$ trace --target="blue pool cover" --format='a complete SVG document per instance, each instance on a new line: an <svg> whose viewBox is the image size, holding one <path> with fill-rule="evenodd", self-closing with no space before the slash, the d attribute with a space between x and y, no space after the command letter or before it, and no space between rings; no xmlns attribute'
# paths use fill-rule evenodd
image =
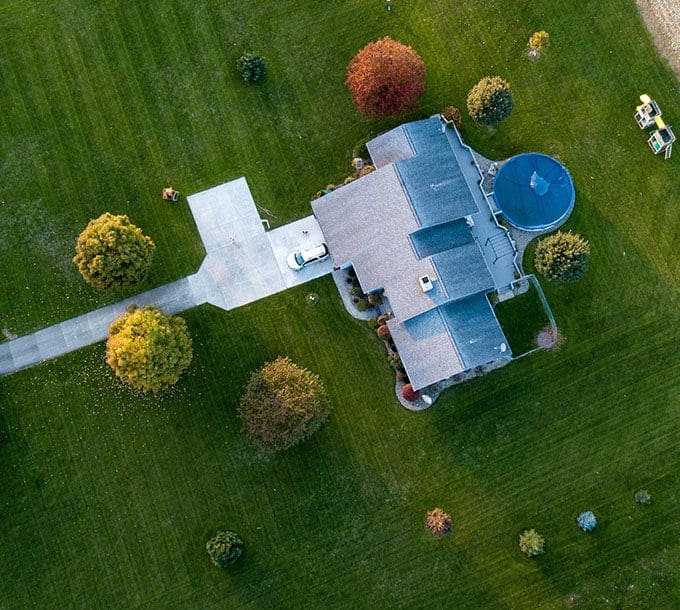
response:
<svg viewBox="0 0 680 610"><path fill-rule="evenodd" d="M521 229L530 230L544 230L553 228L562 223L569 215L573 209L575 198L575 192L572 179L567 169L552 157L538 153L524 153L511 158L501 166L494 180L494 198L498 207L509 223Z"/></svg>

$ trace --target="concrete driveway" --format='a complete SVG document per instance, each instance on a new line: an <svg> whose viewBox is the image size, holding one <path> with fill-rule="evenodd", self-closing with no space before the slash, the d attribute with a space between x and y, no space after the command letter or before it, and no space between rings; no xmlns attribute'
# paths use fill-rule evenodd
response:
<svg viewBox="0 0 680 610"><path fill-rule="evenodd" d="M323 276L332 272L332 262L330 257L323 261L311 264L299 271L292 270L287 264L286 259L291 252L306 248L317 246L325 241L318 222L314 216L311 215L307 217L267 232L266 234L269 239L273 253L286 286L291 287Z"/></svg>
<svg viewBox="0 0 680 610"><path fill-rule="evenodd" d="M287 267L286 258L291 251L324 242L317 220L312 216L266 232L245 178L239 179L192 195L187 198L207 254L197 273L168 284L11 341L0 343L0 375L4 375L105 339L110 324L132 304L142 305L155 304L168 313L176 313L207 302L227 311L330 273L333 265L329 259L296 272Z"/></svg>
<svg viewBox="0 0 680 610"><path fill-rule="evenodd" d="M190 196L188 200L207 253L206 257L198 273L188 278L198 301L203 300L224 309L231 309L328 274L332 271L332 264L330 260L313 264L297 273L287 266L286 259L290 252L301 247L309 247L323 242L323 235L316 219L312 216L266 232L245 178L241 178Z"/></svg>

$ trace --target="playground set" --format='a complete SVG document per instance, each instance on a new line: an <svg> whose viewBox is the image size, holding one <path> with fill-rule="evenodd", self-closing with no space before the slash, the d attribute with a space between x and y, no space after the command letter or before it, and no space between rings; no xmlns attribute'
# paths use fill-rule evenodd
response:
<svg viewBox="0 0 680 610"><path fill-rule="evenodd" d="M648 95L642 94L640 97L641 105L636 106L635 119L640 129L647 129L651 127L656 128L649 133L648 144L655 155L664 152L664 159L670 159L672 151L672 145L676 138L670 126L666 125L661 116L662 113L656 101L651 99Z"/></svg>

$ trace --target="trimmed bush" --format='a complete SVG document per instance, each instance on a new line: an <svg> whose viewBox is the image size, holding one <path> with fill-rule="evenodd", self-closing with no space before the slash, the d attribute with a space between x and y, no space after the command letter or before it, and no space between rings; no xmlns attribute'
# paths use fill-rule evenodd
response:
<svg viewBox="0 0 680 610"><path fill-rule="evenodd" d="M133 305L120 317L111 324L106 347L106 361L120 379L134 388L139 390L157 392L175 384L192 361L192 343L184 318L165 314L154 306L147 306L141 309Z"/></svg>
<svg viewBox="0 0 680 610"><path fill-rule="evenodd" d="M442 537L451 531L452 521L450 515L440 508L435 508L432 510L427 512L425 518L425 528L437 536Z"/></svg>
<svg viewBox="0 0 680 610"><path fill-rule="evenodd" d="M387 340L391 338L391 334L389 329L387 325L383 324L377 328L376 335L382 340Z"/></svg>
<svg viewBox="0 0 680 610"><path fill-rule="evenodd" d="M412 384L408 383L403 386L402 391L402 397L406 400L410 402L416 401L420 396L420 392L413 389Z"/></svg>
<svg viewBox="0 0 680 610"><path fill-rule="evenodd" d="M236 562L242 554L244 546L243 542L236 533L229 531L221 531L206 542L206 549L209 556L214 565L221 568L226 568Z"/></svg>
<svg viewBox="0 0 680 610"><path fill-rule="evenodd" d="M544 545L545 541L543 536L539 534L536 530L531 529L523 532L519 537L519 549L528 557L535 557L544 553Z"/></svg>
<svg viewBox="0 0 680 610"><path fill-rule="evenodd" d="M388 355L388 361L393 367L396 371L400 371L405 372L403 368L403 364L400 355L395 351Z"/></svg>
<svg viewBox="0 0 680 610"><path fill-rule="evenodd" d="M442 117L446 120L454 123L455 127L459 129L461 128L462 120L460 110L456 107L452 106L448 106L443 109L441 113Z"/></svg>
<svg viewBox="0 0 680 610"><path fill-rule="evenodd" d="M141 229L131 223L127 215L113 215L107 212L96 219L91 220L78 238L76 244L76 254L73 260L85 281L94 287L101 290L128 288L140 282L146 277L152 262L155 246L154 242L142 233Z"/></svg>
<svg viewBox="0 0 680 610"><path fill-rule="evenodd" d="M594 513L591 511L587 511L580 514L577 518L577 522L579 526L583 531L588 532L594 530L597 524L597 520Z"/></svg>
<svg viewBox="0 0 680 610"><path fill-rule="evenodd" d="M367 323L369 328L369 329L373 330L374 329L378 326L376 318L370 318Z"/></svg>
<svg viewBox="0 0 680 610"><path fill-rule="evenodd" d="M355 304L357 309L361 312L365 312L368 308L367 302L365 300L361 299Z"/></svg>
<svg viewBox="0 0 680 610"><path fill-rule="evenodd" d="M377 321L378 326L381 326L385 324L390 318L390 316L386 314L380 314L382 315L378 316Z"/></svg>
<svg viewBox="0 0 680 610"><path fill-rule="evenodd" d="M247 82L252 83L260 81L264 77L266 69L266 65L263 59L257 54L253 52L247 52L237 59L236 66L242 77Z"/></svg>
<svg viewBox="0 0 680 610"><path fill-rule="evenodd" d="M360 50L350 62L348 67L346 83L352 94L353 99L360 112L375 117L396 116L409 109L415 108L424 89L425 75L425 64L415 50L401 43L386 37L370 43Z"/></svg>
<svg viewBox="0 0 680 610"><path fill-rule="evenodd" d="M369 294L367 298L369 303L372 305L380 305L382 302L382 294L379 292L375 292L370 294Z"/></svg>
<svg viewBox="0 0 680 610"><path fill-rule="evenodd" d="M590 253L589 243L579 235L570 232L564 233L559 231L554 234L540 240L536 248L534 256L534 262L536 269L550 281L565 283L574 283L584 276L588 268Z"/></svg>
<svg viewBox="0 0 680 610"><path fill-rule="evenodd" d="M319 377L294 363L286 357L279 357L252 374L238 408L238 413L251 440L258 448L268 453L274 453L291 447L304 440L316 432L327 419L330 413L330 404L327 398L326 391Z"/></svg>
<svg viewBox="0 0 680 610"><path fill-rule="evenodd" d="M495 126L508 118L514 107L514 102L509 83L499 76L487 77L480 80L470 91L467 98L467 106L468 112L472 119L479 124Z"/></svg>
<svg viewBox="0 0 680 610"><path fill-rule="evenodd" d="M636 492L635 497L635 501L640 504L647 505L651 504L651 496L648 491L643 489Z"/></svg>

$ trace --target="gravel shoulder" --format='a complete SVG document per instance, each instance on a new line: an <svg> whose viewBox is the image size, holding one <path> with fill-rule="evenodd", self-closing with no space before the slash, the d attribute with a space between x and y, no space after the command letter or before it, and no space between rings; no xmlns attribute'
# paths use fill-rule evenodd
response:
<svg viewBox="0 0 680 610"><path fill-rule="evenodd" d="M680 0L636 0L641 14L648 29L652 35L660 54L668 60L677 75L680 79Z"/></svg>

